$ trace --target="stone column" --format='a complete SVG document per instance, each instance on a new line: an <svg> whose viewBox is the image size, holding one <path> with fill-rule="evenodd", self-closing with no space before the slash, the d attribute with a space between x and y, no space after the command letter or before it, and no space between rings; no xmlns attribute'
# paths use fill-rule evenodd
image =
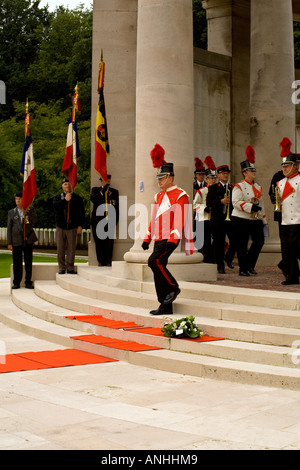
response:
<svg viewBox="0 0 300 470"><path fill-rule="evenodd" d="M154 195L158 190L156 178L156 171L153 167L150 155L151 150L157 142L165 149L165 161L174 163L175 175L175 184L183 188L190 196L192 203L192 191L194 164L193 139L194 121L193 54L192 0L138 0L137 64L136 89L136 133L135 202L147 208L148 220L145 227L146 231L151 214L151 205L154 201ZM142 239L145 234L145 230L138 235L137 230L141 229L137 222L136 230L137 239L130 251L125 254L124 259L128 262L146 263L150 252L143 252L141 248ZM200 258L196 255L188 257L183 254L185 263L192 258Z"/></svg>
<svg viewBox="0 0 300 470"><path fill-rule="evenodd" d="M269 0L265 2L258 0L251 0L251 55L250 78L250 102L251 142L256 152L257 181L264 187L264 200L267 211L267 217L270 228L270 236L267 240L263 251L272 253L279 250L278 225L273 220L273 208L268 195L271 178L275 172L281 169L280 147L279 145L283 137L288 137L295 146L295 106L292 102L292 83L294 79L294 64L293 23L292 0ZM270 255L270 259L275 257Z"/></svg>
<svg viewBox="0 0 300 470"><path fill-rule="evenodd" d="M94 168L94 139L96 116L99 97L97 90L98 69L102 48L105 65L105 82L104 90L110 147L110 155L107 160L107 171L112 174L111 186L119 190L120 198L127 198L127 202L120 212L120 220L117 230L122 230L122 235L117 238L114 245L113 260L122 260L124 253L131 247L131 242L127 237L127 210L134 202L134 181L135 123L136 77L136 47L137 25L137 8L138 0L94 0L93 11L93 46L92 69L92 112L91 135L91 187L99 185L99 177ZM98 265L93 240L89 243L89 265Z"/></svg>
<svg viewBox="0 0 300 470"><path fill-rule="evenodd" d="M203 6L206 10L206 14L208 27L208 50L213 52L231 57L231 127L230 131L231 139L231 161L223 163L229 163L232 171L231 176L231 182L235 183L241 179L240 167L239 162L243 160L245 149L249 142L249 101L250 47L250 4L249 0L203 0Z"/></svg>

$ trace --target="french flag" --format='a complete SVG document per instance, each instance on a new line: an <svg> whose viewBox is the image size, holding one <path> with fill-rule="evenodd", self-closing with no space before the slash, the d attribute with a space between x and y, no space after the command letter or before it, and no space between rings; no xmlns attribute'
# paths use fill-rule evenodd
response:
<svg viewBox="0 0 300 470"><path fill-rule="evenodd" d="M37 189L35 173L34 161L33 152L33 148L31 135L27 135L24 146L21 167L21 173L23 176L23 197L22 201L23 205L23 209L25 210L32 204L33 200L37 193Z"/></svg>
<svg viewBox="0 0 300 470"><path fill-rule="evenodd" d="M73 189L74 189L77 183L77 159L80 155L78 135L77 128L77 123L71 118L68 129L66 147L63 165L62 168L62 172L69 180Z"/></svg>

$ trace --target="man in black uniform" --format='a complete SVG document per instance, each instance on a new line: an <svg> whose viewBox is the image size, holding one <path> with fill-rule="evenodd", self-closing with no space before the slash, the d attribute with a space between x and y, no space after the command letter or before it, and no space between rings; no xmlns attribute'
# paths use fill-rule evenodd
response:
<svg viewBox="0 0 300 470"><path fill-rule="evenodd" d="M92 187L90 199L93 203L93 207L90 222L95 243L98 266L111 266L113 253L113 249L115 234L115 229L119 219L119 193L117 189L110 187L111 175L107 174L107 184L100 177L101 187Z"/></svg>
<svg viewBox="0 0 300 470"><path fill-rule="evenodd" d="M194 182L193 189L193 198L195 195L196 191L207 186L207 184L205 180L205 171L206 171L203 163L200 159L196 157L195 160Z"/></svg>
<svg viewBox="0 0 300 470"><path fill-rule="evenodd" d="M66 270L68 274L76 274L74 266L76 244L77 234L81 234L84 223L85 212L84 209L83 199L78 195L73 192L72 187L68 179L64 177L62 185L63 192L57 195L52 199L56 217L56 232L57 250L59 270L59 274L65 274Z"/></svg>
<svg viewBox="0 0 300 470"><path fill-rule="evenodd" d="M210 208L211 214L211 226L213 241L215 260L219 274L225 274L225 267L224 258L229 268L234 269L233 260L236 250L235 245L234 234L230 218L232 210L231 194L232 194L233 185L229 184L228 182L231 171L227 165L222 165L217 168L217 173L219 178L219 182L209 187L206 202L207 207ZM225 258L225 244L226 234L229 241L229 245Z"/></svg>

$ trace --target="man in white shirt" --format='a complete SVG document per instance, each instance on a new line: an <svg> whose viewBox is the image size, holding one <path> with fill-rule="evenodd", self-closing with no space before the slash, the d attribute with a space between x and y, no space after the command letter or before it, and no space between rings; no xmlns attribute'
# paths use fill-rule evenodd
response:
<svg viewBox="0 0 300 470"><path fill-rule="evenodd" d="M235 185L232 194L232 203L233 205L232 218L234 228L237 239L237 252L240 270L239 276L250 276L250 274L257 274L255 267L258 258L264 243L264 227L267 223L263 199L263 188L256 182L255 155L253 147L249 145L246 150L247 159L240 163L243 176L243 180ZM251 245L248 250L248 244L250 237L252 241Z"/></svg>
<svg viewBox="0 0 300 470"><path fill-rule="evenodd" d="M285 178L281 180L277 183L281 199L282 221L280 236L281 236L282 264L282 270L286 278L282 283L284 285L299 284L299 264L298 259L299 253L300 231L300 176L298 170L298 155L294 154L288 156L283 158L281 164Z"/></svg>

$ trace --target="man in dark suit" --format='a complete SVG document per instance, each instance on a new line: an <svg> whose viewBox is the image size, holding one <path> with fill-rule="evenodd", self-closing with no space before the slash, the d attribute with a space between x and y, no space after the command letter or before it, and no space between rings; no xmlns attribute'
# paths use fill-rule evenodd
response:
<svg viewBox="0 0 300 470"><path fill-rule="evenodd" d="M8 249L12 250L13 260L13 274L14 276L12 289L19 289L23 274L22 261L22 257L24 252L25 276L25 287L28 288L33 289L33 284L31 280L32 274L33 245L37 238L33 228L33 223L35 223L37 219L33 206L29 207L26 212L23 210L22 199L22 193L20 192L15 195L16 207L8 212L7 233L7 241Z"/></svg>
<svg viewBox="0 0 300 470"><path fill-rule="evenodd" d="M93 207L90 222L95 243L98 266L111 266L113 253L113 248L115 235L115 231L119 218L119 193L117 189L110 187L111 175L107 174L107 183L100 178L101 186L94 187L92 188L90 198L93 203Z"/></svg>
<svg viewBox="0 0 300 470"><path fill-rule="evenodd" d="M229 241L229 246L225 258L228 267L233 269L233 259L236 251L235 246L234 234L230 218L232 210L231 194L232 194L233 185L229 184L228 182L231 171L227 165L224 165L217 167L217 174L219 178L219 182L209 187L206 202L207 207L210 208L211 214L211 226L213 241L215 260L219 274L225 274L225 265L224 261L225 247L226 234Z"/></svg>
<svg viewBox="0 0 300 470"><path fill-rule="evenodd" d="M85 216L83 199L73 191L72 187L68 179L64 177L62 185L63 192L56 195L53 199L53 203L56 219L56 231L57 251L59 270L59 274L65 274L66 270L70 274L77 274L74 267L77 234L81 234Z"/></svg>

